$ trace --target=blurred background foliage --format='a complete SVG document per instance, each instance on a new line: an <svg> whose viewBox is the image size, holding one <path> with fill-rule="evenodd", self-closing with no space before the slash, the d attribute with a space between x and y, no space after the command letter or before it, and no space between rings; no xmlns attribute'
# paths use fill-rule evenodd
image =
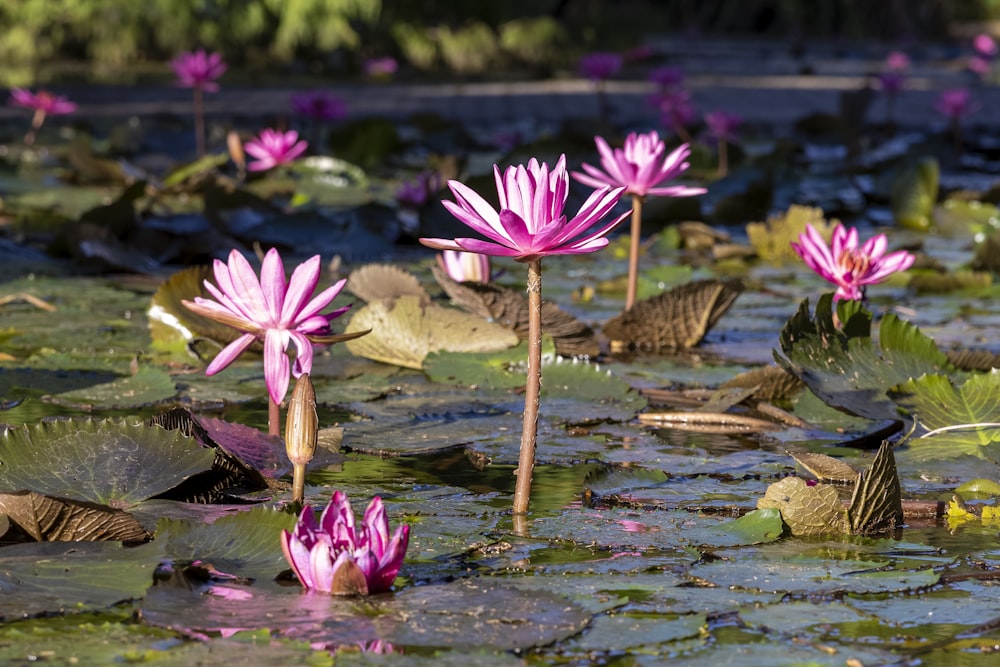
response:
<svg viewBox="0 0 1000 667"><path fill-rule="evenodd" d="M846 39L932 39L954 36L957 25L1000 19L1000 0L677 0L507 0L498 3L469 0L0 0L0 55L11 76L43 78L39 73L54 63L85 63L93 76L164 62L179 51L202 47L221 52L233 66L255 68L286 66L310 73L355 73L364 58L391 54L416 70L473 74L511 66L537 69L540 74L574 64L581 53L591 50L625 50L641 44L645 37L675 34L752 35L798 40L814 37Z"/></svg>

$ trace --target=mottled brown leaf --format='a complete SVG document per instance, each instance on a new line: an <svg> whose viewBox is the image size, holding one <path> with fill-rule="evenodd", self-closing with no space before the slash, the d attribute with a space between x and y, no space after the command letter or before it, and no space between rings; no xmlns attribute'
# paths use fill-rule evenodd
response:
<svg viewBox="0 0 1000 667"><path fill-rule="evenodd" d="M852 484L858 479L858 472L848 464L839 459L824 454L808 452L789 452L791 457L820 481L847 484Z"/></svg>
<svg viewBox="0 0 1000 667"><path fill-rule="evenodd" d="M346 289L359 298L368 303L381 300L392 300L405 295L418 297L422 303L430 302L430 298L428 294L414 275L393 265L385 264L368 264L355 270L349 275Z"/></svg>
<svg viewBox="0 0 1000 667"><path fill-rule="evenodd" d="M860 473L848 511L848 516L851 533L858 535L870 535L891 532L902 526L904 519L901 497L901 490L892 446L889 441L883 441L873 460L871 467Z"/></svg>
<svg viewBox="0 0 1000 667"><path fill-rule="evenodd" d="M34 541L108 541L141 542L148 540L150 535L133 516L125 511L94 503L57 498L25 490L0 493L0 515L6 515L9 521L20 533Z"/></svg>
<svg viewBox="0 0 1000 667"><path fill-rule="evenodd" d="M770 485L764 495L757 503L758 509L778 509L785 523L793 535L800 536L846 533L847 524L843 505L835 488L827 485L819 485L809 486L805 480L791 476Z"/></svg>
<svg viewBox="0 0 1000 667"><path fill-rule="evenodd" d="M972 371L989 371L995 368L1000 368L1000 355L984 349L972 349L966 348L962 349L950 350L945 352L949 362L957 368L961 370Z"/></svg>
<svg viewBox="0 0 1000 667"><path fill-rule="evenodd" d="M623 351L631 349L649 351L686 349L697 345L711 328L729 308L744 288L739 280L726 281L704 280L685 284L648 299L637 302L633 307L608 321L602 330L611 342L613 351Z"/></svg>
<svg viewBox="0 0 1000 667"><path fill-rule="evenodd" d="M804 386L801 380L776 364L755 368L740 374L721 384L720 388L740 387L753 388L753 398L768 402L788 400L801 392Z"/></svg>
<svg viewBox="0 0 1000 667"><path fill-rule="evenodd" d="M526 294L493 284L461 283L452 280L438 267L432 267L435 278L454 303L464 310L484 318L490 319L511 330L522 340L527 339L528 325L528 304ZM598 342L592 329L551 302L545 301L542 306L542 333L552 337L558 354L564 356L597 356L599 352Z"/></svg>

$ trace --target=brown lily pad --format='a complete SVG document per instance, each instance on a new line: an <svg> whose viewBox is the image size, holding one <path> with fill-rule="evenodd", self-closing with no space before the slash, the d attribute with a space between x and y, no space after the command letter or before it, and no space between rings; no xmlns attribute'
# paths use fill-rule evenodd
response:
<svg viewBox="0 0 1000 667"><path fill-rule="evenodd" d="M368 303L381 300L392 300L405 295L416 296L423 302L429 302L430 298L428 294L414 275L393 265L383 264L368 264L355 270L349 275L346 289L359 298Z"/></svg>
<svg viewBox="0 0 1000 667"><path fill-rule="evenodd" d="M151 536L133 516L127 512L95 503L58 498L25 490L0 493L0 516L6 515L9 525L2 536L3 542L20 541L107 541L144 542Z"/></svg>
<svg viewBox="0 0 1000 667"><path fill-rule="evenodd" d="M739 280L727 281L704 280L685 284L648 299L637 302L632 308L613 318L604 325L603 331L610 341L613 352L632 350L653 351L686 349L697 345L734 302L744 288Z"/></svg>
<svg viewBox="0 0 1000 667"><path fill-rule="evenodd" d="M895 531L905 522L901 498L901 489L891 443L884 440L872 462L871 467L860 473L848 512L851 533L858 535L871 535Z"/></svg>
<svg viewBox="0 0 1000 667"><path fill-rule="evenodd" d="M779 365L769 365L755 368L740 374L721 384L720 388L740 387L753 389L752 397L757 400L770 401L781 401L790 399L802 391L804 385L802 381Z"/></svg>

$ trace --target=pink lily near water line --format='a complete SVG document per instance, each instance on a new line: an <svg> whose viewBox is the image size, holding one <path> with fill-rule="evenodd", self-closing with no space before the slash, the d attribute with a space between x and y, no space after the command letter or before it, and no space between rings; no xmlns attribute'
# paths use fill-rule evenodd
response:
<svg viewBox="0 0 1000 667"><path fill-rule="evenodd" d="M308 146L306 140L300 140L297 132L293 130L284 132L267 128L261 131L257 137L245 143L244 148L247 153L256 159L247 166L250 171L264 171L283 164L288 164L305 152Z"/></svg>
<svg viewBox="0 0 1000 667"><path fill-rule="evenodd" d="M389 591L402 565L408 545L410 527L406 524L399 525L390 538L388 521L382 500L377 496L370 503L359 526L348 498L344 492L337 490L317 521L314 509L308 505L304 508L293 531L282 531L281 544L284 555L301 583L308 590L341 595L366 595Z"/></svg>
<svg viewBox="0 0 1000 667"><path fill-rule="evenodd" d="M916 259L911 253L901 250L886 254L887 240L884 234L875 235L859 246L859 236L856 228L846 228L841 224L836 224L829 244L812 225L807 224L805 232L799 236L799 243L791 243L794 250L812 270L837 287L834 299L863 300L868 285L884 282L894 273L908 269Z"/></svg>
<svg viewBox="0 0 1000 667"><path fill-rule="evenodd" d="M487 240L461 237L456 239L420 238L422 244L441 250L476 252L485 255L509 257L528 264L528 363L522 433L513 508L515 514L527 513L534 464L541 375L541 259L548 255L590 253L608 245L606 236L629 212L614 217L609 223L599 223L615 207L626 188L603 185L588 197L575 216L568 220L564 211L569 191L569 177L564 154L552 168L532 158L528 164L508 167L503 173L494 165L494 173L499 205L498 211L476 192L458 181L449 181L448 185L457 200L442 202L448 211L462 222L484 236Z"/></svg>
<svg viewBox="0 0 1000 667"><path fill-rule="evenodd" d="M636 298L638 278L638 261L641 233L641 215L644 198L648 195L678 197L699 195L706 192L705 188L680 185L663 185L668 181L676 178L688 169L689 146L685 143L668 153L665 145L656 132L652 131L645 134L631 133L626 137L623 148L613 148L600 136L594 138L600 157L601 169L586 163L582 165L583 173L574 171L573 176L579 182L592 187L609 186L619 188L632 195L632 213L629 273L625 309L631 308Z"/></svg>
<svg viewBox="0 0 1000 667"><path fill-rule="evenodd" d="M34 93L27 89L19 88L13 88L9 101L10 105L34 110L31 126L24 139L26 145L33 144L38 131L42 126L47 116L71 114L77 110L77 105L65 97L56 95L44 90Z"/></svg>
<svg viewBox="0 0 1000 667"><path fill-rule="evenodd" d="M277 434L277 408L285 397L290 381L290 373L296 377L312 372L313 344L327 344L355 338L354 334L330 335L330 322L348 310L350 305L325 314L320 313L340 294L347 280L341 280L312 298L319 281L321 265L318 254L297 266L287 282L282 259L276 249L271 249L264 257L259 278L245 257L235 249L229 254L228 263L216 260L214 264L215 285L206 279L204 286L214 299L197 297L192 301L184 300L183 304L195 313L227 325L241 332L240 336L224 348L207 367L205 375L212 375L224 369L255 343L263 343L265 380L270 402L269 426L272 433ZM296 347L295 363L290 364L286 351L291 343Z"/></svg>
<svg viewBox="0 0 1000 667"><path fill-rule="evenodd" d="M193 52L183 52L173 59L170 64L177 78L177 85L190 88L193 92L196 150L199 157L205 154L205 130L203 100L203 92L217 92L219 87L216 81L226 70L227 66L220 54L198 50Z"/></svg>

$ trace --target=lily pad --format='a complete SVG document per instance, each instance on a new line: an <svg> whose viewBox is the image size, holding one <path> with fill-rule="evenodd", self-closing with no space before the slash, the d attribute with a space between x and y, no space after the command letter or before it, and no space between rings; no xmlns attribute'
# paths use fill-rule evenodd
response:
<svg viewBox="0 0 1000 667"><path fill-rule="evenodd" d="M189 477L211 467L214 456L213 450L199 446L196 441L177 432L130 422L110 420L97 421L76 419L43 423L3 430L0 436L0 489L33 491L52 496L124 508L171 489Z"/></svg>
<svg viewBox="0 0 1000 667"><path fill-rule="evenodd" d="M0 492L0 515L5 516L10 526L14 526L24 535L34 541L107 541L140 542L146 541L150 535L133 516L124 511L94 504L55 498L27 491L12 493ZM6 530L0 536L5 541L12 541L11 530Z"/></svg>
<svg viewBox="0 0 1000 667"><path fill-rule="evenodd" d="M50 402L73 407L81 407L88 410L136 408L152 405L170 400L176 396L177 389L171 377L164 371L158 368L147 366L141 366L134 375L118 379L111 382L65 392L47 397Z"/></svg>

